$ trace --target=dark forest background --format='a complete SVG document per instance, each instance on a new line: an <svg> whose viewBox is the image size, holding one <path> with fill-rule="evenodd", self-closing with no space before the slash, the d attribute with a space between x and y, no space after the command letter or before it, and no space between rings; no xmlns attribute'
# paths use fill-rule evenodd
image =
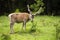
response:
<svg viewBox="0 0 60 40"><path fill-rule="evenodd" d="M43 12L39 13L43 15L60 15L60 0L0 0L0 15L8 15L8 14L16 11L16 9L19 9L20 12L28 12L27 8L27 4L31 5L30 6L30 8L32 12L37 12L35 11L39 10L40 7L42 7Z"/></svg>

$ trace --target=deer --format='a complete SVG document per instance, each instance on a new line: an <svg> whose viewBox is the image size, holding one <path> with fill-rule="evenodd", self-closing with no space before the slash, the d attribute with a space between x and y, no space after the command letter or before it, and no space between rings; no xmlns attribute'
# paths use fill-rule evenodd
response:
<svg viewBox="0 0 60 40"><path fill-rule="evenodd" d="M27 6L29 13L24 12L14 13L9 14L8 16L10 20L10 33L14 33L13 28L14 23L23 23L22 29L23 27L25 31L26 29L26 24L30 19L33 24L34 15L35 16L37 14L32 14L31 10L29 9L29 5L27 5Z"/></svg>
<svg viewBox="0 0 60 40"><path fill-rule="evenodd" d="M24 28L25 31L26 29L26 24L30 19L33 24L34 19L33 21L34 17L35 16L40 14L38 13L41 13L40 9L41 11L41 8L39 8L39 10L34 14L33 15L30 9L28 4L27 6L28 10L29 13L25 12L13 13L9 14L8 16L10 20L10 32L11 34L14 33L13 27L15 23L23 23L22 30Z"/></svg>

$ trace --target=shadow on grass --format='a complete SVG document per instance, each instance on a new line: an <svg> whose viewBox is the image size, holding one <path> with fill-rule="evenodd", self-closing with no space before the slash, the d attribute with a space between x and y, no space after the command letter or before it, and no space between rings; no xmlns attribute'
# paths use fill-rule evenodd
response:
<svg viewBox="0 0 60 40"><path fill-rule="evenodd" d="M2 34L1 36L1 40L11 40L10 36L6 34Z"/></svg>
<svg viewBox="0 0 60 40"><path fill-rule="evenodd" d="M32 26L30 30L28 31L25 30L24 32L24 30L16 32L14 33L17 33L21 35L22 34L31 34L36 32L36 28L37 24L36 23L32 23Z"/></svg>

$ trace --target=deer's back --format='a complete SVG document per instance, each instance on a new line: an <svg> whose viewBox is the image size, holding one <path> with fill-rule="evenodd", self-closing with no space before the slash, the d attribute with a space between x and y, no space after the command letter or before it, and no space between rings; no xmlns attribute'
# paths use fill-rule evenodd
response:
<svg viewBox="0 0 60 40"><path fill-rule="evenodd" d="M24 20L27 21L29 20L29 14L27 13L22 13L18 14L15 14L11 16L12 18L13 19L17 22L23 22Z"/></svg>

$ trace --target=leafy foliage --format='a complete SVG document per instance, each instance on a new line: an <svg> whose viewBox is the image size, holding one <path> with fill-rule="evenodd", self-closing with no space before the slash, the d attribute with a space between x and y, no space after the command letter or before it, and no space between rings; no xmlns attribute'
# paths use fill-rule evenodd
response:
<svg viewBox="0 0 60 40"><path fill-rule="evenodd" d="M34 0L37 2L31 5L31 10L32 8L35 13L41 6L44 6L44 2L43 4L42 0Z"/></svg>

